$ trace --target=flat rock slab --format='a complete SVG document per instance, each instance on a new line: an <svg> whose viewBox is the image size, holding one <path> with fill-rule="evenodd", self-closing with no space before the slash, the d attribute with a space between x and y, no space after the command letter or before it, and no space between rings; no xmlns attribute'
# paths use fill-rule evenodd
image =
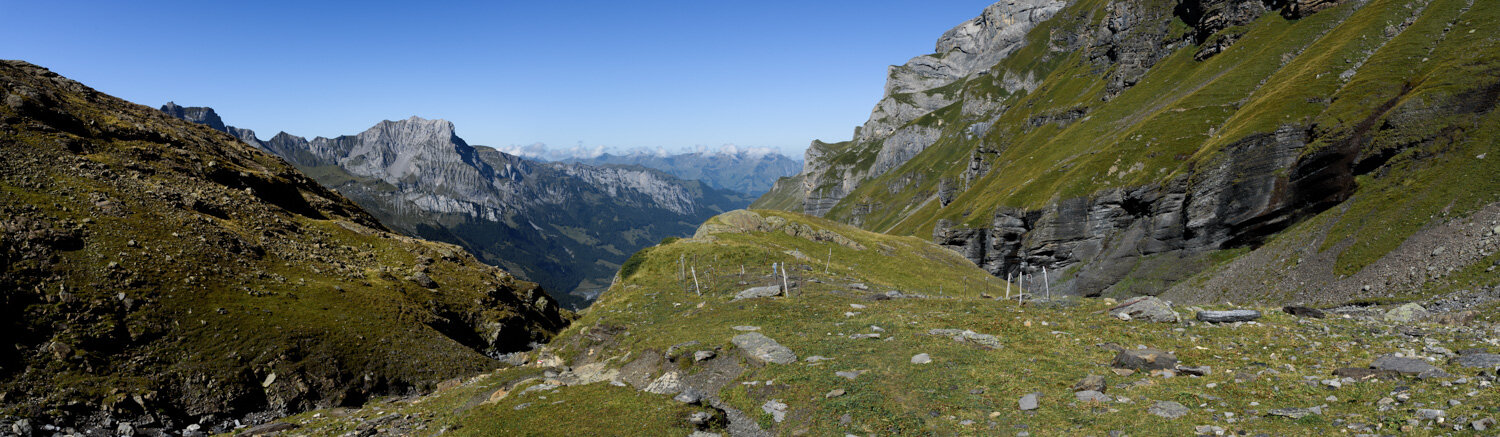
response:
<svg viewBox="0 0 1500 437"><path fill-rule="evenodd" d="M1149 349L1124 350L1118 353L1112 363L1112 367L1145 371L1156 370L1175 369L1178 360L1172 354L1160 350L1147 348Z"/></svg>
<svg viewBox="0 0 1500 437"><path fill-rule="evenodd" d="M771 297L778 296L782 294L781 286L777 285L773 285L769 286L755 287L740 291L733 300L739 300L757 298Z"/></svg>
<svg viewBox="0 0 1500 437"><path fill-rule="evenodd" d="M1450 360L1450 364L1453 364L1465 367L1474 368L1495 369L1500 367L1500 354L1476 353L1466 354Z"/></svg>
<svg viewBox="0 0 1500 437"><path fill-rule="evenodd" d="M766 336L757 332L751 332L735 336L731 342L753 358L767 363L784 364L790 364L797 360L796 355L789 349Z"/></svg>
<svg viewBox="0 0 1500 437"><path fill-rule="evenodd" d="M1076 392L1089 391L1096 391L1102 393L1107 390L1107 380L1102 376L1090 374L1081 380L1072 387Z"/></svg>
<svg viewBox="0 0 1500 437"><path fill-rule="evenodd" d="M1158 401L1148 408L1148 413L1161 417L1171 419L1175 419L1183 416L1189 413L1189 409L1179 403L1170 401Z"/></svg>
<svg viewBox="0 0 1500 437"><path fill-rule="evenodd" d="M993 349L999 349L1001 345L997 337L987 334L983 334L968 330L946 329L933 329L928 332L931 335L947 336L956 341L973 344L984 348Z"/></svg>
<svg viewBox="0 0 1500 437"><path fill-rule="evenodd" d="M1397 379L1403 375L1398 372L1387 370L1380 370L1368 368L1342 368L1334 371L1333 375L1341 377L1352 378L1359 381L1378 379Z"/></svg>
<svg viewBox="0 0 1500 437"><path fill-rule="evenodd" d="M912 364L927 364L932 362L930 355L926 353L922 353L914 356L910 360Z"/></svg>
<svg viewBox="0 0 1500 437"><path fill-rule="evenodd" d="M1313 415L1321 415L1322 411L1321 407L1314 407L1310 408L1288 408L1274 409L1269 411L1268 414L1274 416L1287 417L1293 419L1301 419L1301 418Z"/></svg>
<svg viewBox="0 0 1500 437"><path fill-rule="evenodd" d="M1076 399L1081 402L1110 402L1111 398L1103 393L1098 391L1090 390L1081 391L1075 392Z"/></svg>
<svg viewBox="0 0 1500 437"><path fill-rule="evenodd" d="M1448 378L1454 376L1422 359L1397 357L1393 355L1386 355L1376 359L1371 365L1372 369L1393 371L1408 375L1414 375L1419 378Z"/></svg>
<svg viewBox="0 0 1500 437"><path fill-rule="evenodd" d="M1229 310L1227 311L1200 311L1196 313L1197 320L1209 323L1228 323L1253 321L1259 319L1262 315L1259 311L1251 310Z"/></svg>
<svg viewBox="0 0 1500 437"><path fill-rule="evenodd" d="M1139 296L1125 301L1109 310L1109 314L1113 317L1130 320L1141 320L1164 323L1175 323L1180 321L1178 314L1172 309L1171 305L1153 296Z"/></svg>
<svg viewBox="0 0 1500 437"><path fill-rule="evenodd" d="M1283 306L1282 311L1288 314L1299 317L1318 318L1325 318L1326 314L1321 310L1315 308L1300 306Z"/></svg>

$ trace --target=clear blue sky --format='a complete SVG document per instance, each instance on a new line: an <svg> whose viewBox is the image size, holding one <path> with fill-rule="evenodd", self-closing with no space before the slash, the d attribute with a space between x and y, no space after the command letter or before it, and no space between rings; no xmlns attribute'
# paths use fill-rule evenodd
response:
<svg viewBox="0 0 1500 437"><path fill-rule="evenodd" d="M417 116L452 120L469 143L502 146L542 142L554 147L596 146L684 149L697 145L775 147L798 156L812 139L845 140L866 118L883 89L887 66L930 52L943 31L978 15L991 0L684 1L394 2L252 1L134 1L0 0L0 58L28 60L120 98L155 107L171 100L186 106L212 106L232 125L253 129L264 139L281 130L308 137L358 133L381 120Z"/></svg>

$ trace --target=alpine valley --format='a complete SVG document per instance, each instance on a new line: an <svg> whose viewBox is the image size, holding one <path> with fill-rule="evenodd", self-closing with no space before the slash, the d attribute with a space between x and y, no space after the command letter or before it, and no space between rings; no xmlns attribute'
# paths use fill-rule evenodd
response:
<svg viewBox="0 0 1500 437"><path fill-rule="evenodd" d="M1164 435L1493 435L1500 426L1500 18L1500 7L1474 0L1003 0L939 36L934 51L890 68L878 103L848 141L812 141L799 174L785 159L751 154L656 156L641 154L545 163L467 144L442 120L385 121L358 135L308 140L283 133L266 140L225 124L211 109L132 105L20 60L0 64L0 337L15 346L0 348L0 432L22 435L607 435L678 436L859 435L1151 436Z"/></svg>
<svg viewBox="0 0 1500 437"><path fill-rule="evenodd" d="M621 263L634 252L668 237L689 236L699 223L716 214L746 206L752 200L747 194L637 166L566 164L533 161L482 146L471 146L457 136L452 122L417 118L382 122L357 135L309 140L282 132L265 141L257 138L254 131L227 126L210 107L181 107L171 102L160 109L168 114L231 134L244 142L286 160L323 185L337 191L368 210L384 224L407 235L452 243L463 247L483 261L507 269L552 291L565 306L576 309L587 306L608 286ZM761 177L767 184L779 175Z"/></svg>

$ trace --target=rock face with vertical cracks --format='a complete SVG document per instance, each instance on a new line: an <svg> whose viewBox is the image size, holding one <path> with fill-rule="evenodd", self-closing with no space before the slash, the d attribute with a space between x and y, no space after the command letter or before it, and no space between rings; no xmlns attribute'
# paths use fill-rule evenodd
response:
<svg viewBox="0 0 1500 437"><path fill-rule="evenodd" d="M1325 209L1332 199L1342 200L1354 188L1348 166L1326 165L1342 154L1315 154L1299 159L1307 141L1304 128L1286 125L1272 133L1253 135L1230 146L1219 159L1198 170L1192 177L1180 177L1163 184L1107 191L1094 197L1066 199L1040 210L1000 209L986 229L954 228L951 222L940 222L933 234L934 242L950 247L997 276L1038 273L1043 266L1068 278L1053 285L1056 291L1098 297L1135 269L1161 267L1152 255L1189 256L1207 251L1254 245L1302 217ZM1184 269L1180 272L1164 271L1160 278L1167 281L1184 278L1196 270Z"/></svg>

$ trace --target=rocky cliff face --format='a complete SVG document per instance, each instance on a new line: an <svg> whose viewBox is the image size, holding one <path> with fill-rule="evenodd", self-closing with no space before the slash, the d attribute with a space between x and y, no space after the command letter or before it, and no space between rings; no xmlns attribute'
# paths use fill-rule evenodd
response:
<svg viewBox="0 0 1500 437"><path fill-rule="evenodd" d="M1324 249L1337 248L1332 262L1316 265L1321 275L1361 278L1370 288L1329 283L1342 292L1317 299L1382 296L1422 286L1420 282L1356 274L1399 252L1400 243L1445 216L1475 213L1497 199L1493 183L1461 193L1442 184L1486 172L1498 78L1494 38L1475 35L1500 19L1465 0L1395 1L1327 1L1193 0L1169 4L1126 0L1098 3L1001 2L943 37L937 52L893 69L884 98L850 143L813 143L804 168L801 210L879 231L930 236L1001 277L1049 271L1059 289L1083 295L1160 293L1171 288L1179 299L1311 294L1306 290L1193 292L1183 279L1203 273L1215 284L1246 284L1260 268L1213 269L1217 264L1280 239L1311 238ZM799 196L779 190L757 204L792 207ZM1377 209L1384 201L1407 205L1407 210ZM1333 232L1309 232L1308 222L1321 223ZM960 44L954 35L991 35Z"/></svg>
<svg viewBox="0 0 1500 437"><path fill-rule="evenodd" d="M1025 45L1024 36L1039 23L1046 20L1068 3L1062 0L1023 0L1001 2L991 5L978 17L948 31L937 41L935 54L915 57L902 66L891 66L884 94L872 112L868 121L856 130L853 142L836 144L814 142L807 151L804 165L806 200L803 212L820 217L863 180L880 175L898 166L937 141L940 130L911 122L957 102L961 96L948 86L973 75L990 74L989 67ZM863 149L876 151L873 160L834 162L833 156Z"/></svg>
<svg viewBox="0 0 1500 437"><path fill-rule="evenodd" d="M357 135L307 140L283 132L263 142L248 130L225 128L243 141L281 157L373 212L384 224L409 235L461 244L485 261L504 267L557 292L566 306L583 307L610 283L616 269L631 253L667 237L690 235L695 226L712 215L749 204L745 197L645 168L535 162L489 148L471 146L457 136L452 122L415 118L382 122ZM211 114L212 109L196 109Z"/></svg>
<svg viewBox="0 0 1500 437"><path fill-rule="evenodd" d="M536 285L480 262L457 246L395 235L349 199L322 186L283 161L216 131L102 94L39 67L18 61L0 61L0 192L0 341L0 415L71 428L58 433L175 435L201 426L201 432L231 432L236 425L320 407L357 405L372 397L420 392L446 380L502 366L494 358L548 340L572 317ZM210 111L177 107L172 113L217 121Z"/></svg>

